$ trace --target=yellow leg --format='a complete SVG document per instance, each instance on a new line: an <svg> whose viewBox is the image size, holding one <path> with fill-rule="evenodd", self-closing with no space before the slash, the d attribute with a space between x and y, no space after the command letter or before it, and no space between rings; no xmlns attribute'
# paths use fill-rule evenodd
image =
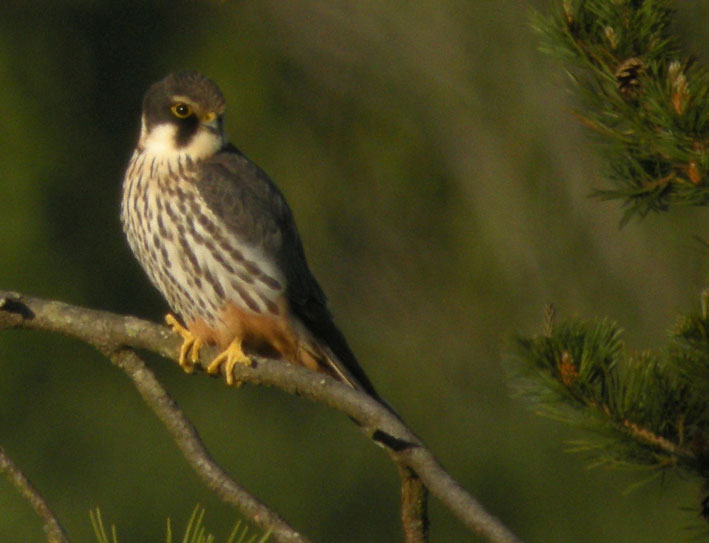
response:
<svg viewBox="0 0 709 543"><path fill-rule="evenodd" d="M210 363L207 369L208 373L213 374L218 373L222 365L226 364L225 369L227 385L234 385L233 369L237 363L251 365L252 361L243 351L241 346L242 340L239 336L231 342L231 344Z"/></svg>
<svg viewBox="0 0 709 543"><path fill-rule="evenodd" d="M180 324L176 318L171 314L167 314L165 318L166 324L171 327L174 332L183 338L183 342L180 351L179 360L179 364L186 373L192 373L194 364L199 361L199 352L202 346L202 341L195 337L190 331ZM188 353L191 355L188 361Z"/></svg>

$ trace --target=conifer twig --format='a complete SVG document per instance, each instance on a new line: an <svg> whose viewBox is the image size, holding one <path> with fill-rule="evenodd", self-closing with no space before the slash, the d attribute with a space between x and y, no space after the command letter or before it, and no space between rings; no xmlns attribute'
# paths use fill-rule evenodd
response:
<svg viewBox="0 0 709 543"><path fill-rule="evenodd" d="M562 0L554 15L537 14L533 24L543 37L542 51L561 60L565 64L574 90L581 99L581 111L576 114L581 122L594 131L603 146L607 177L616 185L613 189L596 190L594 195L603 199L620 199L626 209L622 223L635 216L642 217L651 211L662 211L678 205L707 205L709 201L709 110L709 72L689 55L681 51L672 32L674 17L671 0L645 0L641 2L598 0Z"/></svg>
<svg viewBox="0 0 709 543"><path fill-rule="evenodd" d="M590 450L601 454L600 462L631 466L649 466L655 468L679 467L703 475L709 468L709 428L706 414L707 382L705 369L709 360L709 320L694 315L684 319L674 334L669 348L658 353L647 351L629 356L625 353L620 331L614 323L607 321L587 322L572 320L556 323L552 331L529 338L518 338L516 356L521 379L517 381L523 394L532 400L540 413L585 428L605 438L595 446L577 445L575 451Z"/></svg>
<svg viewBox="0 0 709 543"><path fill-rule="evenodd" d="M673 456L681 456L696 459L696 455L690 450L684 447L678 445L650 430L642 427L638 424L629 420L623 420L621 425L629 431L634 438L640 442L644 442L651 446L656 447Z"/></svg>

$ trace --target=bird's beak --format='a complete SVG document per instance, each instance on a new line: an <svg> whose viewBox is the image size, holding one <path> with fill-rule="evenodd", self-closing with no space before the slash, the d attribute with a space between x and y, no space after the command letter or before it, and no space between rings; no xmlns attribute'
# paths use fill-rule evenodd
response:
<svg viewBox="0 0 709 543"><path fill-rule="evenodd" d="M211 131L216 132L220 132L219 121L219 117L213 112L208 112L201 117L201 124L207 128Z"/></svg>

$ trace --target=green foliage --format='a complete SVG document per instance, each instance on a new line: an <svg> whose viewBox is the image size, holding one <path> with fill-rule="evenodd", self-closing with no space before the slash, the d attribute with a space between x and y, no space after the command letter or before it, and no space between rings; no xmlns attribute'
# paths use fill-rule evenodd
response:
<svg viewBox="0 0 709 543"><path fill-rule="evenodd" d="M181 539L179 543L215 543L215 537L206 530L203 521L205 510L197 504L193 510ZM90 516L93 529L99 543L119 543L116 526L111 524L111 536L109 537L104 526L100 508L90 511ZM255 534L248 536L248 527L238 520L225 543L266 543L269 538L269 533L259 536ZM166 543L173 543L171 520L168 517L166 535Z"/></svg>
<svg viewBox="0 0 709 543"><path fill-rule="evenodd" d="M706 333L709 322L705 316L693 314L684 318L672 334L669 347L659 352L627 353L622 340L622 333L615 323L605 320L590 322L571 320L548 326L545 334L529 338L517 337L515 353L520 371L518 382L521 393L533 402L541 414L579 426L596 434L596 441L576 442L573 450L591 453L598 463L661 469L680 469L686 473L704 477L709 466L706 448L709 438L709 381L706 377L709 364L709 337Z"/></svg>
<svg viewBox="0 0 709 543"><path fill-rule="evenodd" d="M578 115L584 124L596 132L605 148L609 177L615 185L615 189L595 191L595 195L603 199L621 199L626 207L623 223L636 215L643 216L651 211L666 210L672 205L706 205L709 201L707 137L707 121L709 114L709 73L680 51L676 41L670 34L674 13L668 0L564 0L560 12L552 17L537 15L533 26L544 36L543 51L564 61L569 67L568 73L584 104Z"/></svg>
<svg viewBox="0 0 709 543"><path fill-rule="evenodd" d="M118 543L117 531L115 525L111 525L111 537L109 538L104 525L102 516L99 507L90 511L90 516L92 527L99 543Z"/></svg>
<svg viewBox="0 0 709 543"><path fill-rule="evenodd" d="M671 331L668 345L659 351L628 352L623 343L621 330L610 320L584 321L573 319L555 324L550 310L543 334L532 337L517 337L513 351L517 376L516 383L521 394L531 401L539 413L589 431L595 437L571 442L570 451L587 453L592 459L593 464L650 470L654 476L670 472L702 482L704 495L709 484L709 306L709 290L702 294L701 309L681 317ZM707 503L705 498L694 508L707 517Z"/></svg>
<svg viewBox="0 0 709 543"><path fill-rule="evenodd" d="M671 32L675 14L668 0L562 0L558 13L550 17L536 15L533 26L544 36L542 51L563 61L582 104L579 119L594 131L603 147L603 157L613 189L595 191L597 198L621 200L626 209L621 222L678 205L706 205L709 201L707 139L707 120L709 116L709 73L681 51ZM587 453L595 465L631 467L655 474L675 473L699 482L709 489L709 292L703 293L699 310L680 317L663 348L636 352L626 349L619 326L608 319L590 321L571 319L555 324L551 308L548 312L543 335L516 338L513 351L519 391L533 403L539 413L587 430L593 437L573 442L570 451ZM694 508L707 518L707 499Z"/></svg>

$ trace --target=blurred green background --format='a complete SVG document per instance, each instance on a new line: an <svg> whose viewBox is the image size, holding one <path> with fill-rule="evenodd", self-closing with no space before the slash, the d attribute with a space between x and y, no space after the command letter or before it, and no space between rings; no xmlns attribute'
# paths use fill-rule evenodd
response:
<svg viewBox="0 0 709 543"><path fill-rule="evenodd" d="M196 68L219 82L228 100L227 128L233 142L277 181L293 207L313 270L327 291L337 320L376 386L432 448L456 478L528 542L674 542L689 538L697 514L681 510L697 503L697 489L691 481L654 482L626 496L626 487L646 474L586 470L587 459L564 453L564 442L579 433L537 417L509 394L501 354L512 332L538 333L545 303L554 301L561 316L608 316L621 322L630 350L661 346L677 312L693 306L707 281L708 260L691 236L706 234L709 221L703 209L680 210L620 228L618 205L588 200L590 188L605 185L596 149L574 118L561 67L541 56L528 21L529 9L550 7L551 2L434 0L246 1L211 2L11 0L0 17L0 288L161 320L167 308L129 253L118 219L122 173L137 137L142 94L150 83L177 69ZM121 542L163 541L166 516L179 533L197 501L207 507L206 523L223 541L236 515L203 487L125 376L89 347L55 335L6 330L0 334L0 442L50 502L74 541L94 541L87 511L100 505L106 520L118 524ZM397 474L385 454L366 440L346 417L276 391L245 386L237 391L200 375L188 377L174 364L152 356L147 360L197 426L216 459L235 477L317 542L400 541ZM0 541L43 541L43 534L32 512L6 480L0 477ZM708 60L707 2L679 3L678 31L686 47ZM479 541L434 499L431 506L432 542Z"/></svg>

